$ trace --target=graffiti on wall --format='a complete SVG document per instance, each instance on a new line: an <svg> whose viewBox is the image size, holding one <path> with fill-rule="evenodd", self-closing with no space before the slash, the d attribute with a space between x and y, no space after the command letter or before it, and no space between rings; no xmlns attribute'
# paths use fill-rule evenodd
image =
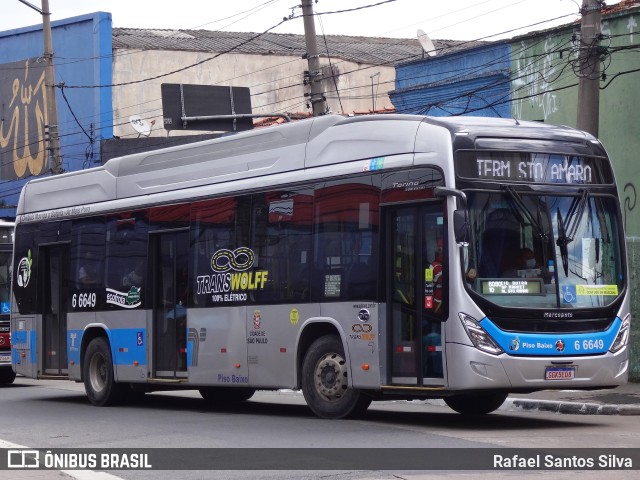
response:
<svg viewBox="0 0 640 480"><path fill-rule="evenodd" d="M45 81L44 64L34 59L29 59L0 66L0 180L8 180L40 175L46 171L47 152L45 142L45 127L47 123L47 97Z"/></svg>
<svg viewBox="0 0 640 480"><path fill-rule="evenodd" d="M624 211L624 225L627 229L628 222L627 218L627 214L629 214L635 209L637 200L637 191L635 185L630 182L624 185L623 192L623 199L622 199Z"/></svg>
<svg viewBox="0 0 640 480"><path fill-rule="evenodd" d="M540 109L543 115L544 120L548 119L549 115L559 110L557 97L554 91L553 83L562 73L562 65L558 62L559 48L557 40L547 37L544 42L544 51L539 56L533 53L533 46L522 41L519 46L519 52L514 60L514 79L512 83L513 105L514 118L523 118L524 108L527 106Z"/></svg>

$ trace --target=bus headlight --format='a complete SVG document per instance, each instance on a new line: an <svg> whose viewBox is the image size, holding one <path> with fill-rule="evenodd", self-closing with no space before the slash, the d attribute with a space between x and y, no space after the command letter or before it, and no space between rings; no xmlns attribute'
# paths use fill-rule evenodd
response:
<svg viewBox="0 0 640 480"><path fill-rule="evenodd" d="M479 322L472 317L463 313L459 313L459 317L465 329L465 330L475 347L482 351L496 355L503 353L502 348L498 345L495 342L485 330L480 326Z"/></svg>
<svg viewBox="0 0 640 480"><path fill-rule="evenodd" d="M630 321L631 315L627 314L622 322L622 326L609 350L614 353L620 350L627 345L629 336L630 328Z"/></svg>

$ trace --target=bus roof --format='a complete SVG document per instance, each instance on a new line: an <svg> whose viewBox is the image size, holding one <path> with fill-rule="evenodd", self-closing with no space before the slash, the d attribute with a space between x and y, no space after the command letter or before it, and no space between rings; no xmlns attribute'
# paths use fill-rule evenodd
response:
<svg viewBox="0 0 640 480"><path fill-rule="evenodd" d="M513 138L552 138L584 142L593 138L574 129L508 119L472 117L431 117L392 114L355 117L328 115L272 127L244 132L209 140L114 158L99 167L31 180L23 188L17 210L18 215L143 196L287 172L292 172L362 160L363 164L368 160L421 152L451 153L452 138L463 132L467 138L486 135ZM419 128L430 131L430 135L417 135Z"/></svg>

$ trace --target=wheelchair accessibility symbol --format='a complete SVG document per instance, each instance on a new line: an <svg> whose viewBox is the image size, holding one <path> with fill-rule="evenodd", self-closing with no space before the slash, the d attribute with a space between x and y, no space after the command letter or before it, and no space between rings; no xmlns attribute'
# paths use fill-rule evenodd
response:
<svg viewBox="0 0 640 480"><path fill-rule="evenodd" d="M8 314L11 312L10 303L11 302L1 302L0 305L0 310L2 314Z"/></svg>
<svg viewBox="0 0 640 480"><path fill-rule="evenodd" d="M139 331L141 332L136 332L137 334L137 346L143 346L144 344L144 332L143 332Z"/></svg>
<svg viewBox="0 0 640 480"><path fill-rule="evenodd" d="M569 304L576 303L577 299L576 285L563 285L561 289L563 303Z"/></svg>

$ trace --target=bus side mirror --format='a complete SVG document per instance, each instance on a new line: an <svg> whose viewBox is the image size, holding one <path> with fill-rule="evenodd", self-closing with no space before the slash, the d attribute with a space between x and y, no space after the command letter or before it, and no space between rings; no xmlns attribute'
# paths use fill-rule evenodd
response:
<svg viewBox="0 0 640 480"><path fill-rule="evenodd" d="M439 197L455 196L459 199L462 208L454 211L453 213L454 233L456 241L459 245L464 246L468 245L470 236L470 229L468 212L467 207L467 199L465 193L457 189L438 186L434 188L434 196Z"/></svg>
<svg viewBox="0 0 640 480"><path fill-rule="evenodd" d="M453 212L453 222L455 239L457 243L463 246L468 245L469 241L469 222L468 211L465 209L458 209Z"/></svg>

